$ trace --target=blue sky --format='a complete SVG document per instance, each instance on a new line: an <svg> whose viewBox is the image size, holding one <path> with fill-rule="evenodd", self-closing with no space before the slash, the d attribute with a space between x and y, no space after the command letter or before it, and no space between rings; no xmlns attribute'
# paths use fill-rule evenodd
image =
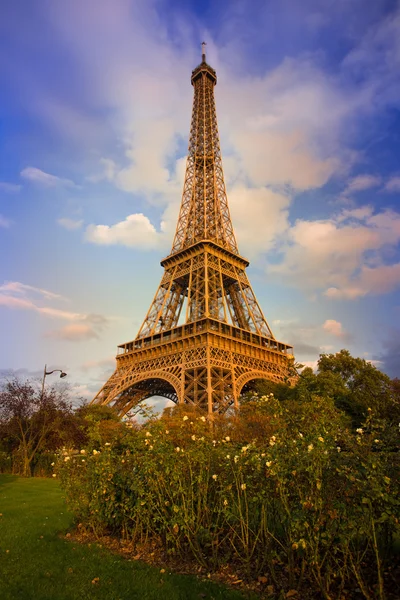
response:
<svg viewBox="0 0 400 600"><path fill-rule="evenodd" d="M45 363L66 370L76 393L90 399L113 370L116 346L135 337L162 276L159 260L169 253L181 198L192 101L190 73L200 60L200 42L207 40L207 60L217 71L216 102L230 209L241 253L250 259L249 277L276 338L294 345L297 360L314 366L320 352L334 352L346 346L354 354L372 360L392 376L400 376L400 164L400 4L394 1L334 0L262 0L204 2L169 0L37 0L15 0L0 7L0 270L0 370L39 374Z"/></svg>

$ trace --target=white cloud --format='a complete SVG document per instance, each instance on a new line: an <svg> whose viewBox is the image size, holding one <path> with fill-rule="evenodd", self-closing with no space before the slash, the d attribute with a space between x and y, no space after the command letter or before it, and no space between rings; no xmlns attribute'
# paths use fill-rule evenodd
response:
<svg viewBox="0 0 400 600"><path fill-rule="evenodd" d="M82 318L85 316L80 314L45 306L39 306L29 299L0 294L0 306L2 306L13 309L31 310L46 316L68 320L73 320Z"/></svg>
<svg viewBox="0 0 400 600"><path fill-rule="evenodd" d="M93 175L86 178L93 183L97 183L104 180L110 181L114 181L117 171L117 167L115 162L111 159L106 158L102 158L98 161L101 167L101 172L96 175Z"/></svg>
<svg viewBox="0 0 400 600"><path fill-rule="evenodd" d="M94 369L103 368L110 369L115 368L116 362L114 355L106 358L98 360L92 360L84 362L81 367L82 371L86 372Z"/></svg>
<svg viewBox="0 0 400 600"><path fill-rule="evenodd" d="M306 358L318 356L323 349L321 343L324 338L321 335L321 327L318 325L313 325L295 320L276 320L274 323L274 332L277 338L282 341L288 341L294 348L294 352L296 359L303 363Z"/></svg>
<svg viewBox="0 0 400 600"><path fill-rule="evenodd" d="M242 185L237 185L230 190L229 199L229 204L235 231L240 242L239 246L242 253L251 258L256 254L267 251L273 243L288 227L288 211L291 199L289 197L266 188L248 188Z"/></svg>
<svg viewBox="0 0 400 600"><path fill-rule="evenodd" d="M346 333L343 329L342 323L338 321L331 319L325 321L322 327L323 327L324 331L338 338L342 339L347 337Z"/></svg>
<svg viewBox="0 0 400 600"><path fill-rule="evenodd" d="M385 363L382 360L366 359L366 363L367 362L376 367L380 370L382 365Z"/></svg>
<svg viewBox="0 0 400 600"><path fill-rule="evenodd" d="M311 153L309 135L303 131L264 131L252 127L240 132L233 132L231 136L234 144L240 154L238 161L245 173L256 187L268 184L289 184L298 189L306 189L323 186L339 166L337 159L331 158L323 160L316 157Z"/></svg>
<svg viewBox="0 0 400 600"><path fill-rule="evenodd" d="M318 367L318 360L320 359L314 359L316 360L308 361L301 361L301 365L302 364L304 368L308 367L312 369L315 373L317 371Z"/></svg>
<svg viewBox="0 0 400 600"><path fill-rule="evenodd" d="M77 342L86 341L92 339L98 339L101 333L108 324L108 319L102 315L96 314L89 314L87 315L77 315L73 321L73 322L58 329L47 332L44 336L60 340Z"/></svg>
<svg viewBox="0 0 400 600"><path fill-rule="evenodd" d="M400 272L398 264L385 264L386 249L395 249L400 241L400 214L389 209L373 215L369 207L361 207L360 209L346 210L329 219L316 221L297 220L287 233L287 242L283 249L284 256L282 262L268 267L269 272L279 274L291 283L309 290L322 290L327 297L353 299L369 294L387 293L400 285Z"/></svg>
<svg viewBox="0 0 400 600"><path fill-rule="evenodd" d="M104 176L107 180L111 181L114 179L116 172L116 165L114 161L110 159L105 158L101 158L103 159L100 159L100 163L103 167L104 171Z"/></svg>
<svg viewBox="0 0 400 600"><path fill-rule="evenodd" d="M26 167L20 173L22 177L32 182L45 187L55 187L59 186L70 187L77 187L73 181L69 179L59 177L45 172L35 167Z"/></svg>
<svg viewBox="0 0 400 600"><path fill-rule="evenodd" d="M53 319L68 321L68 325L64 326L60 329L49 332L45 335L58 339L63 339L73 341L80 341L97 337L109 323L109 319L99 314L95 314L91 313L87 314L63 310L47 305L43 306L39 304L35 297L39 295L42 299L51 300L57 300L64 299L62 296L46 290L17 282L7 282L0 286L0 306L11 309L32 311Z"/></svg>
<svg viewBox="0 0 400 600"><path fill-rule="evenodd" d="M360 221L364 221L372 216L374 212L374 207L368 205L357 208L351 209L343 209L341 213L336 216L335 218L338 223L348 220Z"/></svg>
<svg viewBox="0 0 400 600"><path fill-rule="evenodd" d="M129 166L121 169L115 175L115 181L120 188L126 191L143 192L148 195L149 199L160 194L164 195L179 194L183 184L178 184L168 168L167 163L168 158L174 156L176 151L176 134L174 121L169 117L149 120L135 124L135 130L131 139L126 140L127 146L125 154L129 161Z"/></svg>
<svg viewBox="0 0 400 600"><path fill-rule="evenodd" d="M101 245L107 245L118 244L136 248L149 249L155 248L163 245L166 241L162 231L158 232L148 218L141 213L129 215L124 221L115 224L111 226L105 225L90 225L86 228L85 237L88 241Z"/></svg>
<svg viewBox="0 0 400 600"><path fill-rule="evenodd" d="M83 224L83 220L75 220L68 218L61 218L57 220L57 221L59 225L68 230L74 230L79 229L81 228Z"/></svg>
<svg viewBox="0 0 400 600"><path fill-rule="evenodd" d="M40 295L48 299L60 299L64 300L66 299L62 296L44 289L21 283L21 282L10 281L0 285L0 294L25 295L29 292Z"/></svg>
<svg viewBox="0 0 400 600"><path fill-rule="evenodd" d="M347 185L343 193L343 195L351 194L357 192L363 191L371 188L379 186L381 182L381 177L369 174L363 174L355 177L350 180Z"/></svg>
<svg viewBox="0 0 400 600"><path fill-rule="evenodd" d="M355 194L372 188L375 188L381 184L382 180L380 176L368 174L362 174L350 179L338 198L338 200L344 203L352 203L350 197ZM366 210L370 207L362 207L361 209L357 209L358 211L362 210Z"/></svg>
<svg viewBox="0 0 400 600"><path fill-rule="evenodd" d="M392 192L400 192L400 176L395 176L391 178L390 178L386 184L385 187L385 191Z"/></svg>
<svg viewBox="0 0 400 600"><path fill-rule="evenodd" d="M61 328L57 330L51 331L46 334L46 337L51 337L59 340L72 341L84 341L89 340L94 338L98 338L98 334L93 326L83 323L72 323Z"/></svg>
<svg viewBox="0 0 400 600"><path fill-rule="evenodd" d="M5 182L0 181L0 191L3 191L9 193L17 193L21 190L22 186L17 184Z"/></svg>
<svg viewBox="0 0 400 600"><path fill-rule="evenodd" d="M290 196L275 192L268 188L248 188L240 183L231 189L229 196L229 204L235 231L240 242L240 250L250 258L259 253L266 252L272 245L278 236L282 234L288 227L288 209L291 201ZM175 229L179 206L176 202L168 205L163 214L159 232L147 217L141 213L129 215L125 220L110 226L106 225L90 225L86 228L85 237L87 241L102 245L112 245L117 244L144 250L149 250L157 248L166 249L172 242Z"/></svg>
<svg viewBox="0 0 400 600"><path fill-rule="evenodd" d="M365 266L362 267L354 283L350 283L340 289L334 287L326 289L325 296L335 299L354 299L365 296L369 294L384 294L392 291L400 286L400 263L390 265L382 265L372 268Z"/></svg>
<svg viewBox="0 0 400 600"><path fill-rule="evenodd" d="M8 228L10 226L11 222L11 221L0 214L0 227L4 228Z"/></svg>
<svg viewBox="0 0 400 600"><path fill-rule="evenodd" d="M222 70L223 83L216 90L217 99L224 109L220 116L222 141L229 152L237 157L238 165L254 186L288 184L297 189L306 189L320 187L336 172L342 169L350 158L346 148L340 145L345 120L356 110L362 99L356 94L351 97L340 85L339 81L327 76L311 59L286 59L274 69L257 77L246 76L240 81L238 75Z"/></svg>

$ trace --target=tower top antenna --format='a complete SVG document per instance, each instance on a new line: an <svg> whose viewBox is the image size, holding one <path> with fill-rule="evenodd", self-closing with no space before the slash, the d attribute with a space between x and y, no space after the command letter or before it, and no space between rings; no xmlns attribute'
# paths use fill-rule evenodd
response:
<svg viewBox="0 0 400 600"><path fill-rule="evenodd" d="M202 62L206 62L206 52L205 48L206 46L206 42L203 41L201 45L202 47Z"/></svg>

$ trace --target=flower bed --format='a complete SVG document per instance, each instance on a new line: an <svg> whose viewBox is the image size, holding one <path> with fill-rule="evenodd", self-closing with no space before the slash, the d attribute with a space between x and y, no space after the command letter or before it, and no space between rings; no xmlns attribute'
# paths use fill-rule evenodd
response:
<svg viewBox="0 0 400 600"><path fill-rule="evenodd" d="M282 403L270 396L251 399L236 416L216 418L212 424L199 412L180 407L140 428L132 429L123 424L106 440L97 431L88 447L76 452L63 451L54 473L60 478L69 504L78 522L98 534L111 533L139 543L149 540L161 544L167 553L184 560L189 557L204 567L216 569L226 564L233 564L251 579L267 573L270 581L279 582L284 575L290 588L313 583L325 598L339 598L345 588L355 582L360 598L383 597L386 565L393 550L393 538L399 534L399 488L397 463L392 452L385 452L384 430L370 413L366 423L354 433L349 430L344 415L325 399Z"/></svg>

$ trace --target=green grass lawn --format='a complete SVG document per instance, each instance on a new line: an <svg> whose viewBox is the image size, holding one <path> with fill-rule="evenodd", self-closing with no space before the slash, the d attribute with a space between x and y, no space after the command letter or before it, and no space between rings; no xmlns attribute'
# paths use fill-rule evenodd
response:
<svg viewBox="0 0 400 600"><path fill-rule="evenodd" d="M72 527L72 516L67 512L62 493L57 482L49 479L25 479L7 475L0 475L0 566L0 600L29 600L116 599L166 600L201 599L239 600L244 597L238 592L232 591L207 581L202 582L191 576L163 574L158 569L136 561L132 562L96 546L81 545L58 536ZM97 583L91 583L95 578L99 578Z"/></svg>

